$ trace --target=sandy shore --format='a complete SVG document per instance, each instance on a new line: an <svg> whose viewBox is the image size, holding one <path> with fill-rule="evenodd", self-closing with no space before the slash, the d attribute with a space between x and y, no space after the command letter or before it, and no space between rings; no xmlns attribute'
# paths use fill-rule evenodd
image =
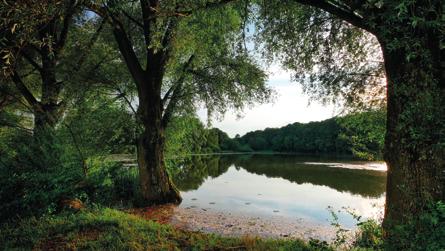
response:
<svg viewBox="0 0 445 251"><path fill-rule="evenodd" d="M335 229L329 226L317 225L312 224L301 219L296 219L280 216L255 216L238 214L234 214L218 211L210 208L180 207L173 205L165 205L161 206L131 210L128 212L136 214L144 218L157 221L164 224L170 224L177 228L192 231L200 231L206 233L214 233L226 236L236 237L243 236L256 236L264 238L277 238L292 239L296 238L308 240L313 238L330 242L335 238Z"/></svg>

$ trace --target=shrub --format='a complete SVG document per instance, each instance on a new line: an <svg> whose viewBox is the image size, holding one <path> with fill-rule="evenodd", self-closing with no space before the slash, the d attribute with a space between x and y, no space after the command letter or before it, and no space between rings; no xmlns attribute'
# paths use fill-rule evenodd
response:
<svg viewBox="0 0 445 251"><path fill-rule="evenodd" d="M376 221L372 219L367 220L359 223L357 225L359 229L355 237L353 244L354 247L367 248L375 250L379 250L383 248L383 232L381 224Z"/></svg>
<svg viewBox="0 0 445 251"><path fill-rule="evenodd" d="M67 163L63 163L60 158L62 150L61 146L56 139L52 137L51 133L44 133L38 137L32 137L28 134L21 131L1 128L0 133L1 156L0 167L0 221L5 221L12 218L50 213L56 210L58 202L64 198L73 198L82 197L81 191L77 190L76 186L82 178L82 169L78 166Z"/></svg>
<svg viewBox="0 0 445 251"><path fill-rule="evenodd" d="M87 182L88 186L87 193L91 202L98 203L104 205L110 206L118 204L123 205L129 205L133 204L134 200L137 196L138 190L138 173L136 168L128 167L123 167L121 163L106 160L103 158L96 158L88 161L88 171Z"/></svg>
<svg viewBox="0 0 445 251"><path fill-rule="evenodd" d="M427 209L421 214L404 224L395 226L389 230L390 232L387 237L389 239L384 239L383 234L383 229L380 223L379 223L374 220L368 220L358 223L359 230L353 243L353 248L373 250L424 250L428 251L445 250L445 204L441 201L427 205Z"/></svg>
<svg viewBox="0 0 445 251"><path fill-rule="evenodd" d="M414 219L411 219L408 223L394 227L389 238L391 238L386 248L390 250L424 250L428 251L445 250L445 204L440 201L438 202L429 204L424 212Z"/></svg>

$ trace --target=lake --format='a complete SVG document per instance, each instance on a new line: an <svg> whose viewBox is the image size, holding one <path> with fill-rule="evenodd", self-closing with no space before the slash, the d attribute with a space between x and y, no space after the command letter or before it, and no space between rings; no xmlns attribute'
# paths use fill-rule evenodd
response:
<svg viewBox="0 0 445 251"><path fill-rule="evenodd" d="M385 196L386 174L386 166L384 162L370 162L322 157L287 155L255 154L253 155L232 155L196 156L191 159L181 162L179 171L174 176L174 180L181 192L184 201L174 211L175 217L173 222L184 225L193 230L239 235L244 233L265 236L278 236L316 237L325 235L324 231L331 231L332 211L338 216L338 221L344 228L354 229L356 222L348 211L352 211L364 218L377 218L382 216Z"/></svg>

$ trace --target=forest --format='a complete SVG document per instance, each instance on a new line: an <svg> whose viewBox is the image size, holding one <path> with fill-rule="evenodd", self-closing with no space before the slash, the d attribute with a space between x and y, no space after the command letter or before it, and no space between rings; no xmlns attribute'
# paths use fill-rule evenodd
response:
<svg viewBox="0 0 445 251"><path fill-rule="evenodd" d="M327 154L352 157L365 160L378 160L382 159L385 130L386 114L380 110L369 110L332 118L323 121L306 123L295 123L279 128L268 128L261 130L249 132L242 136L237 135L233 138L229 137L227 133L217 128L207 128L199 118L183 116L174 118L171 125L166 131L166 156L186 156L191 154L257 152L313 154ZM113 152L122 154L123 150ZM131 150L131 143L126 147Z"/></svg>
<svg viewBox="0 0 445 251"><path fill-rule="evenodd" d="M220 148L222 150L227 150L237 152L245 152L264 151L286 153L320 154L351 155L357 158L370 160L382 158L385 129L385 113L381 111L367 111L330 119L318 122L302 123L295 123L279 128L267 128L264 130L250 132L240 137L239 136L231 140L220 136ZM224 133L219 131L219 135L224 135Z"/></svg>
<svg viewBox="0 0 445 251"><path fill-rule="evenodd" d="M3 0L0 6L0 249L7 250L445 250L445 45L444 3L440 0L423 1L411 0L390 1L296 0L281 1L237 0L53 0L45 1ZM195 187L187 183L187 176L202 181L205 174L215 178L234 166L259 175L278 177L293 183L316 183L339 190L371 195L355 182L358 173L341 171L344 185L333 184L335 172L316 180L307 168L302 168L302 177L285 168L277 173L260 164L267 161L257 157L257 167L242 159L226 162L222 157L217 163L198 158L198 164L187 165L195 155L241 152L352 156L361 160L383 160L387 165L382 223L371 220L361 221L352 241L346 242L339 224L336 241L292 238L229 237L177 228L158 220L143 218L156 206L179 205L183 200L182 194ZM210 121L231 113L241 116L246 108L274 101L274 91L268 83L268 67L272 62L279 63L314 101L342 106L342 115L319 122L295 123L279 128L268 128L232 138L220 129L212 128ZM377 187L380 195L382 175L366 175L370 178L364 184ZM203 123L196 114L203 109L207 112L208 124ZM314 170L322 174L326 168L318 166Z"/></svg>

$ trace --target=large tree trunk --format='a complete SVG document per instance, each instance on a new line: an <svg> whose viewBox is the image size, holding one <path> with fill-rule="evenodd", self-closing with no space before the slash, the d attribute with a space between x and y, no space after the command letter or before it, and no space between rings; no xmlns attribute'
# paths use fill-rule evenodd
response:
<svg viewBox="0 0 445 251"><path fill-rule="evenodd" d="M57 59L55 55L48 46L43 46L41 49L41 58L42 66L40 71L41 85L41 98L37 105L33 105L34 125L33 136L36 148L33 154L41 156L39 165L44 169L56 165L61 165L60 160L60 150L58 146L55 131L55 127L61 119L61 109L59 101L62 89L62 84L57 81L56 70Z"/></svg>
<svg viewBox="0 0 445 251"><path fill-rule="evenodd" d="M42 69L40 73L41 77L41 99L39 109L35 109L34 114L34 132L37 137L41 133L46 133L43 131L53 130L59 121L61 116L60 107L59 98L62 88L62 84L57 81L56 76L56 65L57 61L56 57L47 46L43 46L41 55L42 57Z"/></svg>
<svg viewBox="0 0 445 251"><path fill-rule="evenodd" d="M439 44L439 39L426 31L418 37L413 37L412 41L422 42L422 54L408 60L408 54L414 52L409 48L389 49L389 42L391 38L387 40L380 39L384 57L387 80L387 128L384 157L388 167L386 201L384 227L391 242L391 231L395 225L405 224L410 220L414 220L432 204L440 200L445 201L445 163L444 158L445 100L443 77L443 69L444 65ZM399 33L393 37L401 37Z"/></svg>
<svg viewBox="0 0 445 251"><path fill-rule="evenodd" d="M141 195L143 200L142 204L147 205L169 203L181 203L181 198L179 192L171 180L166 169L164 160L165 138L164 129L162 123L162 108L160 96L158 88L147 90L143 88L139 95L139 115L144 127L144 131L138 140L138 150L137 155L139 170ZM145 87L150 86L160 86L159 84L149 85L150 84L139 85Z"/></svg>

